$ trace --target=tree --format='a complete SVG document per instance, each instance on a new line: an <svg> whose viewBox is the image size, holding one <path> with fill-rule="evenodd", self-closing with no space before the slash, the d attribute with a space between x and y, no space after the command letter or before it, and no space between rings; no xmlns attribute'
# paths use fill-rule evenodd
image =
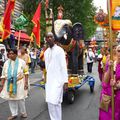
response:
<svg viewBox="0 0 120 120"><path fill-rule="evenodd" d="M93 4L93 0L50 0L50 6L53 10L54 12L54 18L56 21L57 17L57 7L60 5L62 5L64 9L64 19L69 19L71 20L73 24L77 22L83 23L82 24L84 28L85 35L85 39L87 39L93 35L95 31L96 27L96 24L94 22L94 16L96 13L95 14L96 9L94 5ZM29 20L31 20L37 7L39 0L23 0L24 9L23 13L27 16ZM42 36L44 35L45 29L45 12L44 3L41 5L43 6L42 9L41 22ZM28 28L28 32L30 33L31 32L32 24L30 21Z"/></svg>
<svg viewBox="0 0 120 120"><path fill-rule="evenodd" d="M22 2L24 6L23 13L27 18L29 21L28 26L26 28L29 35L31 34L33 27L34 26L32 22L31 21L38 6L38 2L39 4L40 0L29 0L31 1L27 0L23 0ZM45 12L44 3L42 4L41 15L41 21L40 19L41 27L41 40L42 42L44 37L45 31L45 25L46 27L45 20Z"/></svg>
<svg viewBox="0 0 120 120"><path fill-rule="evenodd" d="M93 4L93 0L68 0L70 1L66 0L51 0L51 6L53 9L55 17L56 20L57 16L57 7L60 5L62 5L64 9L64 19L69 19L71 20L73 24L77 22L83 23L82 24L84 28L85 35L85 39L87 39L93 35L96 29L96 24L94 23L94 19L96 8Z"/></svg>

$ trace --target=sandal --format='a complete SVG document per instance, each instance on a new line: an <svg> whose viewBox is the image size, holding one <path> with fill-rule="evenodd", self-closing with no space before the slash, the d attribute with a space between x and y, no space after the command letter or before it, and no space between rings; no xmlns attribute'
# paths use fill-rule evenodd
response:
<svg viewBox="0 0 120 120"><path fill-rule="evenodd" d="M27 113L23 113L25 114L21 114L22 119L23 118L27 118Z"/></svg>
<svg viewBox="0 0 120 120"><path fill-rule="evenodd" d="M12 116L8 117L8 120L13 120L17 118L17 116Z"/></svg>

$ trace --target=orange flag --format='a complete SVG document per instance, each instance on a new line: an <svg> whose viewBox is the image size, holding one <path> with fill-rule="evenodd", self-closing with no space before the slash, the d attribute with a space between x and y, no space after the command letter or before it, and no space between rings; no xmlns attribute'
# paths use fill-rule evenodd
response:
<svg viewBox="0 0 120 120"><path fill-rule="evenodd" d="M110 0L111 2L111 9L112 23L112 29L115 30L120 30L120 0Z"/></svg>
<svg viewBox="0 0 120 120"><path fill-rule="evenodd" d="M11 14L14 9L15 4L15 0L8 0L7 6L5 12L4 11L3 25L3 31L2 40L5 40L10 34L11 18Z"/></svg>
<svg viewBox="0 0 120 120"><path fill-rule="evenodd" d="M39 3L38 7L33 17L32 22L34 23L34 27L32 31L36 39L36 43L39 48L40 46L40 24L41 10L41 3Z"/></svg>

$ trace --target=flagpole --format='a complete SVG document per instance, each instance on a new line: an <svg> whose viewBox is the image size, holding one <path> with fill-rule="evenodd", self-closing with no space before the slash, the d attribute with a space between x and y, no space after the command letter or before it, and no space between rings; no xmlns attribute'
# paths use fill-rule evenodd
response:
<svg viewBox="0 0 120 120"><path fill-rule="evenodd" d="M31 46L31 38L30 41L29 46Z"/></svg>
<svg viewBox="0 0 120 120"><path fill-rule="evenodd" d="M19 51L20 42L21 30L19 30L18 42L17 48Z"/></svg>
<svg viewBox="0 0 120 120"><path fill-rule="evenodd" d="M112 26L111 12L111 2L110 4L111 0L108 0L108 7L109 21L109 33L110 47L110 59L113 60L113 39ZM114 120L114 88L113 85L111 89L112 93L112 103L111 101L112 109L112 120ZM113 66L111 66L111 79L113 80L114 79L113 72Z"/></svg>
<svg viewBox="0 0 120 120"><path fill-rule="evenodd" d="M31 35L30 40L29 46L31 46L31 44L33 40L33 35Z"/></svg>

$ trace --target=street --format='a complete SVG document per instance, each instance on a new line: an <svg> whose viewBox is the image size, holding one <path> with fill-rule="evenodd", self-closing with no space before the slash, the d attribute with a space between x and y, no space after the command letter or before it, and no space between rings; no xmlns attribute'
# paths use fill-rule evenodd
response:
<svg viewBox="0 0 120 120"><path fill-rule="evenodd" d="M61 101L63 90L64 92L63 96L68 96L64 97L62 105L62 120L107 120L111 119L111 114L113 119L120 118L119 102L120 96L120 78L119 74L120 68L119 66L120 60L120 0L47 0L0 0L0 93L0 120L9 120L11 119L22 120L24 116L24 120L50 120L50 118L55 120L61 119ZM43 77L47 72L47 84L42 86L43 81L41 81ZM108 73L104 75L104 83L101 84L103 77L102 73L106 71L106 67L107 65ZM103 113L99 117L99 105ZM50 103L48 112L48 107L46 101ZM30 74L28 76L28 66L30 66L29 70ZM9 101L1 98L8 98ZM40 71L40 66L44 71ZM102 85L103 86L102 93L101 91ZM20 108L18 112L18 104ZM100 99L100 92L101 94L101 102ZM49 112L54 114L49 115ZM93 69L91 70L92 65L93 65ZM95 86L93 85L95 80ZM82 74L84 70L84 75ZM69 73L68 77L67 71Z"/></svg>
<svg viewBox="0 0 120 120"><path fill-rule="evenodd" d="M97 63L94 63L93 69L93 73L90 75L94 77L96 81L95 82L95 92L93 93L94 94L90 93L90 90L88 84L86 84L83 86L77 91L76 92L75 102L72 104L68 104L65 102L63 102L63 120L98 120L98 113L100 89L101 88L98 76L97 69ZM45 94L43 89L38 87L35 87L31 86L30 92L29 96L26 101L26 106L28 114L28 118L24 120L50 120L48 113L47 106L45 102ZM7 118L10 114L9 106L8 105L7 101L5 101L0 98L0 120L7 120ZM40 78L41 80L41 75L39 70L34 74L30 75L30 83L39 83ZM86 64L84 69L85 73L87 73L86 70ZM20 117L19 117L15 120L20 120Z"/></svg>

